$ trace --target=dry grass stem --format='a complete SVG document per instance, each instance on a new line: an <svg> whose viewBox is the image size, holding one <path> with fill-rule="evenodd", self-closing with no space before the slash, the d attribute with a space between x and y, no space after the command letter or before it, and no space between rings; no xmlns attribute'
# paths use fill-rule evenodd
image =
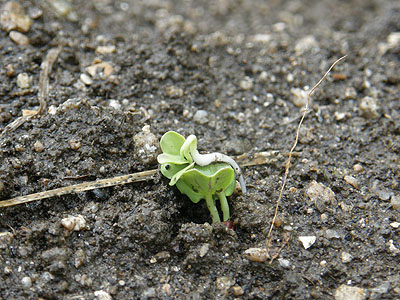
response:
<svg viewBox="0 0 400 300"><path fill-rule="evenodd" d="M267 248L268 250L270 245L271 239L271 235L277 215L279 206L282 196L286 183L289 171L292 156L295 148L298 142L300 129L304 119L308 111L309 106L312 95L316 89L323 81L334 67L347 56L343 56L335 61L328 70L322 77L313 87L308 94L307 101L301 118L296 131L296 135L294 143L289 153L288 159L285 167L285 171L283 180L279 195L275 209L274 216L271 222L271 226L267 235Z"/></svg>

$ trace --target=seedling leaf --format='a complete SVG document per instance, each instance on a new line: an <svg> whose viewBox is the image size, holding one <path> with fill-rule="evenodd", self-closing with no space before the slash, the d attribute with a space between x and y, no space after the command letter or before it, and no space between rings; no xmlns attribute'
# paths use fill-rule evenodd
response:
<svg viewBox="0 0 400 300"><path fill-rule="evenodd" d="M180 150L182 146L185 142L185 138L181 135L178 133L173 131L169 131L163 135L160 141L160 146L163 153L180 156Z"/></svg>

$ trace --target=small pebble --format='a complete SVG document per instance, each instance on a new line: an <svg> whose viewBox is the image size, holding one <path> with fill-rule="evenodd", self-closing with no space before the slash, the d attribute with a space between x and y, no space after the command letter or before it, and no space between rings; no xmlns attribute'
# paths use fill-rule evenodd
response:
<svg viewBox="0 0 400 300"><path fill-rule="evenodd" d="M8 1L0 10L1 11L0 20L1 27L6 31L9 32L13 30L17 30L21 32L27 32L30 28L32 23L30 17L25 14L21 5L17 2L13 1Z"/></svg>
<svg viewBox="0 0 400 300"><path fill-rule="evenodd" d="M378 286L370 290L371 292L370 299L380 299L384 298L382 296L388 293L389 290L391 286L391 284L389 281L385 281L387 282L384 282Z"/></svg>
<svg viewBox="0 0 400 300"><path fill-rule="evenodd" d="M110 54L115 52L116 51L116 47L113 45L110 45L106 46L98 46L96 49L96 53L101 54Z"/></svg>
<svg viewBox="0 0 400 300"><path fill-rule="evenodd" d="M44 148L44 146L38 139L34 144L34 150L39 153L43 152Z"/></svg>
<svg viewBox="0 0 400 300"><path fill-rule="evenodd" d="M251 261L256 262L264 262L268 259L270 258L268 253L267 249L263 248L248 248L244 253L245 257Z"/></svg>
<svg viewBox="0 0 400 300"><path fill-rule="evenodd" d="M26 73L19 73L17 77L17 86L22 89L28 89L30 87L31 81L29 75Z"/></svg>
<svg viewBox="0 0 400 300"><path fill-rule="evenodd" d="M322 260L320 263L321 268L322 267L326 267L327 265L327 261L326 260Z"/></svg>
<svg viewBox="0 0 400 300"><path fill-rule="evenodd" d="M233 279L229 276L221 276L216 278L216 288L219 290L225 291L226 292L234 283Z"/></svg>
<svg viewBox="0 0 400 300"><path fill-rule="evenodd" d="M29 43L29 38L25 35L17 31L11 31L9 34L10 39L18 45L28 45Z"/></svg>
<svg viewBox="0 0 400 300"><path fill-rule="evenodd" d="M67 218L63 218L61 221L61 224L66 230L71 231L80 231L86 229L87 227L85 218L81 215L76 215L78 216L68 216Z"/></svg>
<svg viewBox="0 0 400 300"><path fill-rule="evenodd" d="M26 276L22 278L21 282L23 287L26 288L30 288L32 285L32 279L30 277Z"/></svg>
<svg viewBox="0 0 400 300"><path fill-rule="evenodd" d="M293 104L297 107L303 107L307 104L308 100L308 92L302 89L298 88L292 88L291 91L292 96L292 100Z"/></svg>
<svg viewBox="0 0 400 300"><path fill-rule="evenodd" d="M171 285L167 283L162 286L162 291L168 295L171 295L172 292Z"/></svg>
<svg viewBox="0 0 400 300"><path fill-rule="evenodd" d="M203 257L208 253L210 245L209 243L205 243L207 244L203 244L200 249L199 252L199 256L202 257Z"/></svg>
<svg viewBox="0 0 400 300"><path fill-rule="evenodd" d="M322 213L320 217L320 218L322 222L326 222L328 219L328 217L326 213Z"/></svg>
<svg viewBox="0 0 400 300"><path fill-rule="evenodd" d="M14 236L11 232L7 232L8 231L4 232L0 232L0 249L5 249L10 245L12 240L13 240Z"/></svg>
<svg viewBox="0 0 400 300"><path fill-rule="evenodd" d="M354 177L349 175L345 175L347 176L344 176L344 181L352 186L356 189L358 188L358 180Z"/></svg>
<svg viewBox="0 0 400 300"><path fill-rule="evenodd" d="M274 226L278 228L279 227L283 224L283 220L281 218L277 217L276 218L274 222Z"/></svg>
<svg viewBox="0 0 400 300"><path fill-rule="evenodd" d="M289 83L293 82L294 81L294 77L292 73L289 73L286 77L286 81Z"/></svg>
<svg viewBox="0 0 400 300"><path fill-rule="evenodd" d="M341 260L343 263L347 263L351 262L351 261L353 258L354 257L350 254L346 252L342 252L340 256Z"/></svg>
<svg viewBox="0 0 400 300"><path fill-rule="evenodd" d="M264 83L268 81L268 73L266 71L262 71L259 76L258 79L261 80L259 81Z"/></svg>
<svg viewBox="0 0 400 300"><path fill-rule="evenodd" d="M72 150L76 150L80 149L82 145L80 141L75 139L72 139L68 141L68 143L70 147Z"/></svg>
<svg viewBox="0 0 400 300"><path fill-rule="evenodd" d="M93 82L92 78L88 75L83 73L80 76L80 80L86 85L91 85Z"/></svg>
<svg viewBox="0 0 400 300"><path fill-rule="evenodd" d="M341 121L345 119L347 115L347 113L341 112L334 112L335 119L338 121Z"/></svg>
<svg viewBox="0 0 400 300"><path fill-rule="evenodd" d="M355 164L353 167L353 171L357 173L360 173L364 171L364 170L363 166L359 164Z"/></svg>
<svg viewBox="0 0 400 300"><path fill-rule="evenodd" d="M299 241L303 244L304 249L308 249L309 248L314 244L316 240L316 236L300 236L298 237Z"/></svg>
<svg viewBox="0 0 400 300"><path fill-rule="evenodd" d="M86 258L86 254L84 250L83 249L79 249L75 252L74 257L74 265L77 269L78 268L84 264Z"/></svg>
<svg viewBox="0 0 400 300"><path fill-rule="evenodd" d="M307 35L296 42L295 49L297 55L300 55L307 51L311 50L313 48L318 48L319 46L318 42L317 41L314 36L311 35Z"/></svg>
<svg viewBox="0 0 400 300"><path fill-rule="evenodd" d="M288 269L290 266L290 261L286 259L280 258L279 257L278 261L281 267Z"/></svg>
<svg viewBox="0 0 400 300"><path fill-rule="evenodd" d="M115 109L116 110L121 110L122 105L121 104L118 100L112 99L109 102L109 106Z"/></svg>
<svg viewBox="0 0 400 300"><path fill-rule="evenodd" d="M289 225L286 225L282 228L286 231L289 232L293 231L293 227Z"/></svg>
<svg viewBox="0 0 400 300"><path fill-rule="evenodd" d="M379 117L379 113L378 112L379 108L377 99L369 96L365 96L367 97L362 98L359 106L360 110L360 115L368 119L378 118Z"/></svg>
<svg viewBox="0 0 400 300"><path fill-rule="evenodd" d="M209 121L208 118L208 112L204 110L199 110L194 114L193 119L194 121L199 124L205 124Z"/></svg>
<svg viewBox="0 0 400 300"><path fill-rule="evenodd" d="M387 36L387 40L388 44L392 47L396 47L396 46L400 45L400 32L392 32Z"/></svg>
<svg viewBox="0 0 400 300"><path fill-rule="evenodd" d="M388 190L380 190L380 189L376 191L376 193L379 199L383 201L389 201L391 198L392 193L387 191Z"/></svg>
<svg viewBox="0 0 400 300"><path fill-rule="evenodd" d="M8 266L5 266L4 269L4 274L7 275L11 274L12 273L12 269Z"/></svg>
<svg viewBox="0 0 400 300"><path fill-rule="evenodd" d="M100 300L112 300L112 299L111 295L106 292L102 290L98 290L100 291L95 291L94 293L95 297L99 298L97 299Z"/></svg>
<svg viewBox="0 0 400 300"><path fill-rule="evenodd" d="M310 184L307 189L307 194L311 201L313 201L315 206L318 210L318 211L323 212L326 208L328 206L337 204L336 203L336 201L334 192L328 187L327 187L321 183L317 183L314 179Z"/></svg>
<svg viewBox="0 0 400 300"><path fill-rule="evenodd" d="M336 300L362 300L366 299L366 297L364 289L350 286L343 284L337 288L334 295L335 299Z"/></svg>
<svg viewBox="0 0 400 300"><path fill-rule="evenodd" d="M356 99L357 95L357 91L356 90L354 87L347 87L345 90L345 98L348 99Z"/></svg>
<svg viewBox="0 0 400 300"><path fill-rule="evenodd" d="M33 19L38 19L43 15L43 11L38 7L30 7L28 13L29 11L29 16Z"/></svg>
<svg viewBox="0 0 400 300"><path fill-rule="evenodd" d="M73 10L72 2L71 4L70 1L62 0L48 0L47 3L49 4L48 8L57 15L62 17L66 17L71 21L78 21L78 17L76 13Z"/></svg>
<svg viewBox="0 0 400 300"><path fill-rule="evenodd" d="M123 280L119 280L118 283L119 286L125 286L126 284L127 283Z"/></svg>
<svg viewBox="0 0 400 300"><path fill-rule="evenodd" d="M393 241L394 240L390 240L385 244L389 247L389 251L396 255L400 253L400 251L395 245Z"/></svg>
<svg viewBox="0 0 400 300"><path fill-rule="evenodd" d="M175 86L168 86L166 90L169 97L172 98L180 98L182 97L184 93L183 89L180 88Z"/></svg>
<svg viewBox="0 0 400 300"><path fill-rule="evenodd" d="M253 87L253 81L250 77L246 76L245 77L240 83L240 86L242 90L251 90Z"/></svg>
<svg viewBox="0 0 400 300"><path fill-rule="evenodd" d="M394 195L392 195L391 198L391 205L394 209L399 210L400 210L400 196Z"/></svg>
<svg viewBox="0 0 400 300"><path fill-rule="evenodd" d="M12 64L8 64L6 67L7 76L9 77L13 77L15 74L15 70Z"/></svg>
<svg viewBox="0 0 400 300"><path fill-rule="evenodd" d="M330 229L327 229L325 232L325 237L328 239L340 239L340 236L338 232L334 230Z"/></svg>
<svg viewBox="0 0 400 300"><path fill-rule="evenodd" d="M400 227L400 223L398 222L393 222L389 224L391 225L390 226L396 229Z"/></svg>
<svg viewBox="0 0 400 300"><path fill-rule="evenodd" d="M134 155L142 164L147 165L152 163L156 161L157 155L159 152L159 143L157 137L146 128L148 127L144 127L141 132L137 133L133 138L134 146Z"/></svg>
<svg viewBox="0 0 400 300"><path fill-rule="evenodd" d="M250 39L255 43L267 43L271 41L273 37L273 35L271 34L256 34Z"/></svg>
<svg viewBox="0 0 400 300"><path fill-rule="evenodd" d="M241 286L234 286L230 289L232 289L232 292L234 296L240 296L244 294L244 292Z"/></svg>
<svg viewBox="0 0 400 300"><path fill-rule="evenodd" d="M114 70L110 63L106 62L101 62L101 61L99 62L94 64L86 68L86 71L93 77L95 77L98 69L102 71L105 76L108 77L112 74L113 70Z"/></svg>

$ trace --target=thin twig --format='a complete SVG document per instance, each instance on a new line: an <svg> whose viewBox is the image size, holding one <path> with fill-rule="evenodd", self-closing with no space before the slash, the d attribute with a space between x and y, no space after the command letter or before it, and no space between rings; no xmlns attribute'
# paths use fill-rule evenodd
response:
<svg viewBox="0 0 400 300"><path fill-rule="evenodd" d="M38 98L40 103L40 107L38 111L26 116L24 115L18 118L6 126L2 132L1 131L0 138L1 138L7 133L15 130L22 126L25 122L38 115L42 115L45 110L47 105L49 79L48 77L53 65L62 49L63 48L54 48L50 49L44 61L42 62L38 88Z"/></svg>
<svg viewBox="0 0 400 300"><path fill-rule="evenodd" d="M307 100L302 117L301 118L296 131L296 135L294 143L289 153L288 159L285 168L285 172L282 185L280 191L279 195L275 209L274 216L271 222L271 226L267 235L267 249L269 249L271 237L271 235L277 215L279 206L286 183L289 171L292 154L298 142L299 134L301 126L306 115L310 104L311 97L315 90L322 82L326 78L329 73L339 62L343 60L347 56L343 56L334 62L328 70L323 76L313 87L308 94Z"/></svg>
<svg viewBox="0 0 400 300"><path fill-rule="evenodd" d="M27 195L14 198L8 200L0 201L0 208L8 207L30 202L73 193L77 193L96 189L137 182L150 180L154 178L158 170L149 170L141 172L104 179L73 185ZM244 154L234 158L243 166L250 166L259 165L276 162L282 155L277 151L266 151L253 154ZM70 179L69 177L64 179Z"/></svg>
<svg viewBox="0 0 400 300"><path fill-rule="evenodd" d="M3 201L0 201L0 208L14 206L20 204L27 203L35 201L68 194L75 193L92 190L99 188L109 187L117 185L121 185L129 183L136 182L144 181L152 179L157 172L157 170L150 170L148 171L140 172L121 176L93 181L59 188L47 191L26 195Z"/></svg>
<svg viewBox="0 0 400 300"><path fill-rule="evenodd" d="M62 49L61 47L57 48L50 49L41 65L41 70L39 80L39 92L38 96L40 104L40 107L38 113L40 115L44 113L46 109L47 105L47 101L49 88L49 75L51 71L53 65L60 53Z"/></svg>

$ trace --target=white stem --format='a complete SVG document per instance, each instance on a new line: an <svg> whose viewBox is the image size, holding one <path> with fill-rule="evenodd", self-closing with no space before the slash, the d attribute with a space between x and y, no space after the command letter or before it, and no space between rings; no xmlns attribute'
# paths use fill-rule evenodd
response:
<svg viewBox="0 0 400 300"><path fill-rule="evenodd" d="M241 185L242 193L245 194L246 192L246 187L243 175L239 166L232 158L226 155L220 153L200 154L197 149L196 149L190 152L194 162L199 165L202 166L206 166L212 163L219 162L223 162L229 164L234 170L239 179L240 187Z"/></svg>

